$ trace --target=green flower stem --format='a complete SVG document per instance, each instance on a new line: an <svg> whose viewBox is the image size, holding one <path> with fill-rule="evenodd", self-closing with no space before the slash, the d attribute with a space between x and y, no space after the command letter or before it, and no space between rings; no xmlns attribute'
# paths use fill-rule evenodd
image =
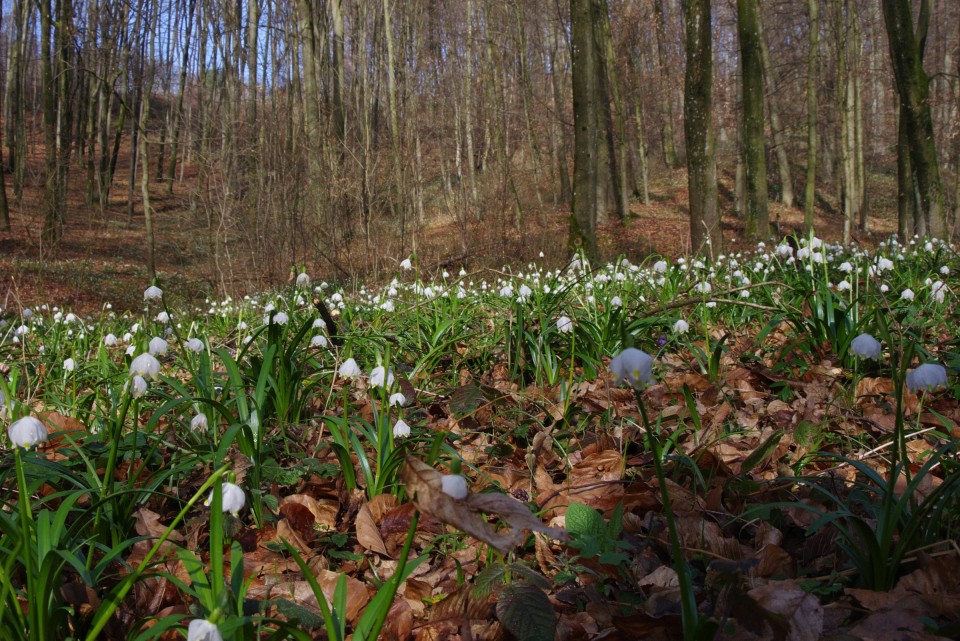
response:
<svg viewBox="0 0 960 641"><path fill-rule="evenodd" d="M681 617L685 639L695 639L699 628L699 617L695 596L677 530L671 502L661 459L662 449L658 438L654 433L647 416L645 406L639 389L634 389L635 397L637 401L653 458L656 475L658 479L662 503L667 523L672 555L679 582L681 603Z"/></svg>
<svg viewBox="0 0 960 641"><path fill-rule="evenodd" d="M222 476L230 468L230 464L225 464L211 475L211 476L185 505L158 539L136 569L125 577L104 599L100 608L95 615L90 629L86 637L86 641L96 641L112 615L135 584L151 564L154 557L189 511L207 492L215 483L222 483ZM40 639L45 637L36 637Z"/></svg>
<svg viewBox="0 0 960 641"><path fill-rule="evenodd" d="M29 601L28 616L31 631L34 631L37 639L46 639L46 604L42 600L43 594L32 594L32 587L38 577L34 567L34 555L36 551L35 544L34 525L28 487L25 475L21 447L14 446L15 462L19 494L19 513L21 524L21 533L23 556L22 556L26 580L26 590Z"/></svg>

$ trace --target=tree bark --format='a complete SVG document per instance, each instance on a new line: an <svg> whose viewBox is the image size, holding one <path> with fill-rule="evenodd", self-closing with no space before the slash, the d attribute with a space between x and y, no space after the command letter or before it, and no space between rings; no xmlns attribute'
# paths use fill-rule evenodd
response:
<svg viewBox="0 0 960 641"><path fill-rule="evenodd" d="M743 150L745 177L745 236L752 239L765 239L770 235L764 126L764 105L763 72L759 24L759 10L757 0L737 0L743 91L742 95L743 125Z"/></svg>
<svg viewBox="0 0 960 641"><path fill-rule="evenodd" d="M807 153L804 198L804 207L805 211L804 220L807 233L812 233L814 226L814 213L816 193L817 139L817 113L818 109L817 94L817 87L819 71L819 58L818 54L820 25L819 20L819 0L808 0L809 25L809 50L807 60L806 96L807 102Z"/></svg>
<svg viewBox="0 0 960 641"><path fill-rule="evenodd" d="M900 97L913 170L918 184L921 207L918 217L922 217L926 224L926 231L933 235L942 235L946 230L945 210L943 204L943 194L936 148L933 124L929 102L929 80L923 68L922 61L925 39L924 23L929 19L929 0L922 0L919 23L923 33L915 34L914 30L911 3L907 0L881 0L897 90Z"/></svg>
<svg viewBox="0 0 960 641"><path fill-rule="evenodd" d="M685 94L684 109L684 132L687 152L688 188L689 195L691 248L693 252L709 256L717 256L722 250L722 239L717 197L716 164L712 106L712 27L710 0L684 0L683 6L687 60L684 87Z"/></svg>
<svg viewBox="0 0 960 641"><path fill-rule="evenodd" d="M792 176L787 147L787 141L780 113L779 102L781 90L772 66L762 14L758 9L758 24L764 82L768 89L767 98L771 133L781 187L779 200L787 207L794 207L794 194Z"/></svg>
<svg viewBox="0 0 960 641"><path fill-rule="evenodd" d="M571 0L572 61L573 79L574 149L573 189L569 232L569 249L573 251L581 250L591 259L597 255L596 233L597 213L599 131L597 114L597 54L591 17L591 0Z"/></svg>

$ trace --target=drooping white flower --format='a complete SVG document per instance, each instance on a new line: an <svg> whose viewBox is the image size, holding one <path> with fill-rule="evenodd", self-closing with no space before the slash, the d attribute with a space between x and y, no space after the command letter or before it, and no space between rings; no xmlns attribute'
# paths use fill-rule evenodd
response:
<svg viewBox="0 0 960 641"><path fill-rule="evenodd" d="M946 369L942 365L935 363L925 363L920 365L915 369L908 373L906 377L906 384L908 389L914 392L921 391L931 391L942 387L946 387L947 383Z"/></svg>
<svg viewBox="0 0 960 641"><path fill-rule="evenodd" d="M618 296L616 295L611 298L610 305L615 308L622 307L622 299Z"/></svg>
<svg viewBox="0 0 960 641"><path fill-rule="evenodd" d="M191 621L188 627L187 641L223 641L223 638L217 626L209 621L201 619L196 619Z"/></svg>
<svg viewBox="0 0 960 641"><path fill-rule="evenodd" d="M131 387L131 394L133 398L140 398L147 392L147 381L141 375L135 375L130 383Z"/></svg>
<svg viewBox="0 0 960 641"><path fill-rule="evenodd" d="M115 346L118 342L118 338L112 333L108 333L104 338L104 346Z"/></svg>
<svg viewBox="0 0 960 641"><path fill-rule="evenodd" d="M76 363L73 358L66 358L63 363L63 369L67 372L73 372L76 367Z"/></svg>
<svg viewBox="0 0 960 641"><path fill-rule="evenodd" d="M278 312L278 313L274 315L271 319L273 323L280 325L285 325L289 322L289 317L286 313L282 312Z"/></svg>
<svg viewBox="0 0 960 641"><path fill-rule="evenodd" d="M171 318L168 312L164 311L160 311L155 318L156 321L165 324L169 323Z"/></svg>
<svg viewBox="0 0 960 641"><path fill-rule="evenodd" d="M317 318L313 321L312 328L315 329L322 329L327 327L326 322L321 318Z"/></svg>
<svg viewBox="0 0 960 641"><path fill-rule="evenodd" d="M159 376L160 368L160 362L150 353L145 353L138 356L131 361L130 372L130 376L140 376L146 379L154 380Z"/></svg>
<svg viewBox="0 0 960 641"><path fill-rule="evenodd" d="M238 485L228 482L223 482L222 487L222 511L236 516L245 504L245 495L242 489ZM204 505L209 507L213 499L213 491L204 503Z"/></svg>
<svg viewBox="0 0 960 641"><path fill-rule="evenodd" d="M673 331L679 334L686 333L689 329L689 325L684 319L678 319L673 325Z"/></svg>
<svg viewBox="0 0 960 641"><path fill-rule="evenodd" d="M361 369L353 358L349 358L343 362L338 370L338 373L340 377L349 379L358 378L362 375Z"/></svg>
<svg viewBox="0 0 960 641"><path fill-rule="evenodd" d="M389 397L388 403L390 407L402 406L406 405L407 401L406 397L401 392L396 392Z"/></svg>
<svg viewBox="0 0 960 641"><path fill-rule="evenodd" d="M204 351L205 347L203 341L198 338L194 337L188 339L185 344L185 348L190 351L195 353L199 353Z"/></svg>
<svg viewBox="0 0 960 641"><path fill-rule="evenodd" d="M208 420L206 415L202 412L198 412L191 420L190 424L192 429L196 431L206 431L208 427Z"/></svg>
<svg viewBox="0 0 960 641"><path fill-rule="evenodd" d="M836 286L839 291L849 291L851 288L851 283L846 280L841 280Z"/></svg>
<svg viewBox="0 0 960 641"><path fill-rule="evenodd" d="M900 299L910 301L914 300L915 296L914 292L908 288L901 293Z"/></svg>
<svg viewBox="0 0 960 641"><path fill-rule="evenodd" d="M17 447L30 448L41 442L47 441L48 431L45 425L37 418L30 416L25 416L12 423L8 429L8 435L13 445Z"/></svg>
<svg viewBox="0 0 960 641"><path fill-rule="evenodd" d="M556 325L558 330L563 333L569 333L573 331L573 322L568 316L562 316L557 320Z"/></svg>
<svg viewBox="0 0 960 641"><path fill-rule="evenodd" d="M320 348L325 348L328 346L328 342L325 336L319 334L312 337L310 342L311 347Z"/></svg>
<svg viewBox="0 0 960 641"><path fill-rule="evenodd" d="M394 376L392 370L388 370L383 366L377 366L370 372L369 379L369 385L372 387L391 387L394 382Z"/></svg>
<svg viewBox="0 0 960 641"><path fill-rule="evenodd" d="M459 474L449 474L441 476L442 491L449 496L457 500L461 500L467 497L468 491L466 478Z"/></svg>
<svg viewBox="0 0 960 641"><path fill-rule="evenodd" d="M409 270L412 269L412 264L411 259L407 258L400 262L400 267L405 270Z"/></svg>
<svg viewBox="0 0 960 641"><path fill-rule="evenodd" d="M668 264L664 260L660 260L655 263L653 267L653 271L661 274L666 272L668 268Z"/></svg>
<svg viewBox="0 0 960 641"><path fill-rule="evenodd" d="M518 292L521 297L526 298L532 295L532 290L526 284L522 284L519 288Z"/></svg>
<svg viewBox="0 0 960 641"><path fill-rule="evenodd" d="M698 283L695 287L696 291L703 294L709 294L712 290L712 286L709 282L703 281Z"/></svg>
<svg viewBox="0 0 960 641"><path fill-rule="evenodd" d="M931 294L936 302L940 303L944 302L948 289L943 281L938 280L934 282L931 286Z"/></svg>
<svg viewBox="0 0 960 641"><path fill-rule="evenodd" d="M166 354L169 345L165 339L158 337L153 337L148 344L148 350L151 355L156 356L160 356Z"/></svg>
<svg viewBox="0 0 960 641"><path fill-rule="evenodd" d="M310 277L307 273L303 272L297 275L296 282L297 287L309 287L311 283Z"/></svg>
<svg viewBox="0 0 960 641"><path fill-rule="evenodd" d="M394 438L402 438L407 437L411 434L411 429L409 425L402 419L398 419L395 424L393 428L393 434Z"/></svg>
<svg viewBox="0 0 960 641"><path fill-rule="evenodd" d="M653 360L650 355L636 348L628 348L612 359L609 368L614 375L616 382L625 381L634 388L640 388L652 381L652 366Z"/></svg>
<svg viewBox="0 0 960 641"><path fill-rule="evenodd" d="M873 336L867 333L861 333L850 342L850 351L855 355L861 358L870 359L878 359L882 352L882 345Z"/></svg>
<svg viewBox="0 0 960 641"><path fill-rule="evenodd" d="M163 292L158 286L150 285L144 292L144 301L155 300L159 300L162 298Z"/></svg>

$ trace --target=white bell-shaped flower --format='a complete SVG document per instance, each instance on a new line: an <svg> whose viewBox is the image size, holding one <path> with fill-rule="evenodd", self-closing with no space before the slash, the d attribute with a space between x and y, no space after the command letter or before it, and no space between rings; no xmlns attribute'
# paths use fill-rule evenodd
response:
<svg viewBox="0 0 960 641"><path fill-rule="evenodd" d="M644 386L652 380L652 366L653 360L650 355L636 348L626 348L610 362L609 370L614 374L617 382L625 381L634 388L639 388Z"/></svg>
<svg viewBox="0 0 960 641"><path fill-rule="evenodd" d="M853 339L850 344L850 351L855 355L861 358L870 359L877 359L881 356L882 348L880 342L876 340L873 336L867 333L862 333Z"/></svg>
<svg viewBox="0 0 960 641"><path fill-rule="evenodd" d="M947 380L946 369L941 365L934 363L925 363L920 365L915 369L908 373L906 377L906 384L908 389L913 392L924 391L930 391L947 386Z"/></svg>
<svg viewBox="0 0 960 641"><path fill-rule="evenodd" d="M407 437L411 434L411 429L409 425L402 419L398 419L393 428L393 434L394 438L402 438Z"/></svg>
<svg viewBox="0 0 960 641"><path fill-rule="evenodd" d="M338 370L338 373L340 377L349 379L358 378L362 375L362 371L355 360L353 358L349 358L343 362Z"/></svg>
<svg viewBox="0 0 960 641"><path fill-rule="evenodd" d="M222 511L226 513L232 513L235 517L245 505L245 495L242 489L238 485L225 481L222 485ZM212 491L204 505L209 506L213 499Z"/></svg>
<svg viewBox="0 0 960 641"><path fill-rule="evenodd" d="M130 367L130 372L131 376L140 376L146 379L154 380L159 376L160 368L160 362L150 353L143 353L132 360Z"/></svg>
<svg viewBox="0 0 960 641"><path fill-rule="evenodd" d="M223 638L217 626L209 621L201 619L196 619L191 621L188 627L187 641L223 641Z"/></svg>
<svg viewBox="0 0 960 641"><path fill-rule="evenodd" d="M47 440L48 434L46 426L37 418L30 416L25 416L12 423L8 429L8 435L12 443L16 447L30 448L39 443Z"/></svg>
<svg viewBox="0 0 960 641"><path fill-rule="evenodd" d="M561 316L557 321L556 325L558 330L563 333L569 333L573 331L574 326L573 322L569 317L565 316Z"/></svg>
<svg viewBox="0 0 960 641"><path fill-rule="evenodd" d="M678 319L673 325L673 331L679 334L686 333L689 329L689 325L686 321L682 319Z"/></svg>
<svg viewBox="0 0 960 641"><path fill-rule="evenodd" d="M196 431L206 431L208 428L208 420L206 415L202 412L198 412L191 420L190 424L192 429Z"/></svg>
<svg viewBox="0 0 960 641"><path fill-rule="evenodd" d="M407 402L407 400L403 393L398 392L393 394L389 398L388 403L390 407L405 406Z"/></svg>
<svg viewBox="0 0 960 641"><path fill-rule="evenodd" d="M457 500L462 500L467 496L468 492L466 478L459 474L450 474L441 476L442 491L449 496Z"/></svg>
<svg viewBox="0 0 960 641"><path fill-rule="evenodd" d="M377 366L370 372L369 379L369 383L371 387L385 387L390 388L393 384L395 379L392 370L388 370L383 366Z"/></svg>
<svg viewBox="0 0 960 641"><path fill-rule="evenodd" d="M204 352L205 347L203 341L196 337L192 337L187 340L185 344L185 348L189 351L196 353Z"/></svg>
<svg viewBox="0 0 960 641"><path fill-rule="evenodd" d="M161 356L167 353L168 345L166 340L160 337L153 337L148 344L148 350L151 355L156 356Z"/></svg>
<svg viewBox="0 0 960 641"><path fill-rule="evenodd" d="M144 300L148 301L151 300L159 300L162 298L163 292L159 287L151 285L144 292Z"/></svg>

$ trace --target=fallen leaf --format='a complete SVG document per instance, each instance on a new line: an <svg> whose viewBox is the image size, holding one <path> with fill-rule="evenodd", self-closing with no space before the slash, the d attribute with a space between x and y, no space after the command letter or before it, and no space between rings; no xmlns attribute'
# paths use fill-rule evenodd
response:
<svg viewBox="0 0 960 641"><path fill-rule="evenodd" d="M526 505L505 494L495 493L478 494L470 493L462 500L456 500L442 491L442 474L418 459L407 457L401 475L408 494L418 509L439 519L490 545L505 554L524 541L529 531L541 532L552 538L566 541L568 536L566 531L545 526L529 509ZM484 513L500 517L508 527L498 530L485 520Z"/></svg>

